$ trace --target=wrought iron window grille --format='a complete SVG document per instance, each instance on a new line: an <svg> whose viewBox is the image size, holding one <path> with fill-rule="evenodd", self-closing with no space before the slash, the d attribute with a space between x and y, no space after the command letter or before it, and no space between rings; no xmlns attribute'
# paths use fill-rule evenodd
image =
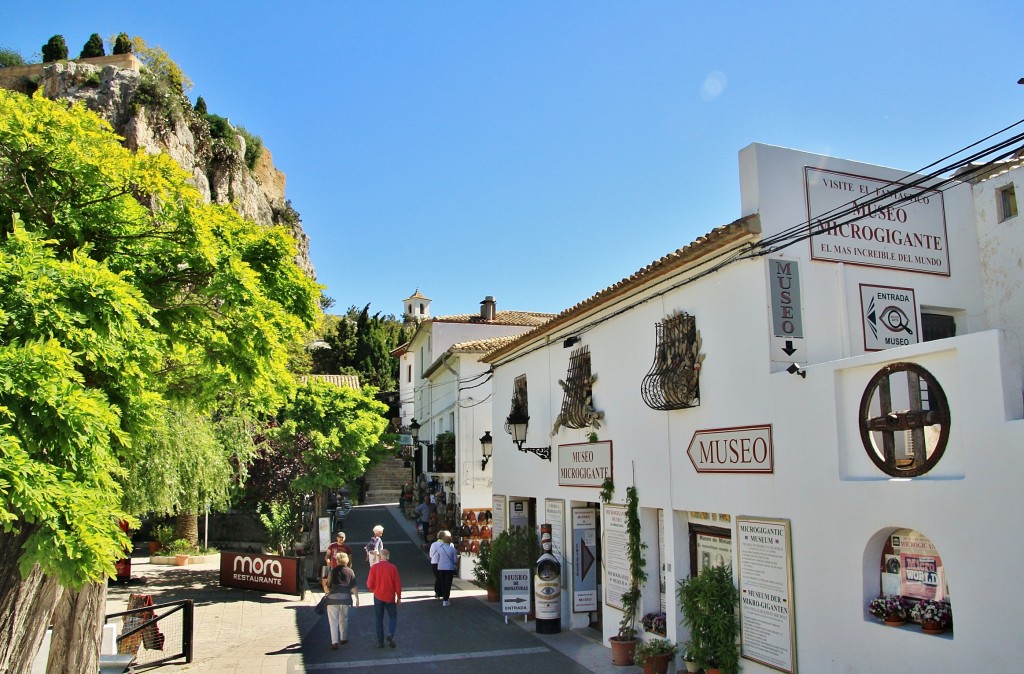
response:
<svg viewBox="0 0 1024 674"><path fill-rule="evenodd" d="M655 360L642 382L641 391L644 402L654 410L673 410L700 406L699 375L705 355L700 352L702 341L693 316L685 312L676 312L665 318L664 322L656 324L656 339Z"/></svg>

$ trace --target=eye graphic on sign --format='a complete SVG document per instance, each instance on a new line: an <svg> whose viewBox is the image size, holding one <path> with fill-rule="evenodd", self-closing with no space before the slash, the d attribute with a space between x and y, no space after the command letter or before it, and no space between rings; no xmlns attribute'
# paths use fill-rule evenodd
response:
<svg viewBox="0 0 1024 674"><path fill-rule="evenodd" d="M890 305L881 312L879 319L883 325L893 332L905 332L909 334L914 334L910 327L910 319L904 311L896 306Z"/></svg>

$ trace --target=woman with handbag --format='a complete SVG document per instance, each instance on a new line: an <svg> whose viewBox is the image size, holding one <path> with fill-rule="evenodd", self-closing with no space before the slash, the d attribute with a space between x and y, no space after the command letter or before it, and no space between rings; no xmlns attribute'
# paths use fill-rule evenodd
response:
<svg viewBox="0 0 1024 674"><path fill-rule="evenodd" d="M359 597L355 575L351 567L351 560L348 554L340 552L335 555L336 566L331 572L328 593L325 598L332 650L337 650L339 643L343 645L348 643L348 615L350 607L359 605Z"/></svg>

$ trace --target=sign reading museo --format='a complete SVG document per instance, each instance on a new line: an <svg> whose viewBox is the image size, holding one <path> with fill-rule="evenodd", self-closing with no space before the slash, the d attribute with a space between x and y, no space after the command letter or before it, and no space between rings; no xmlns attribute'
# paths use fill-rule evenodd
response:
<svg viewBox="0 0 1024 674"><path fill-rule="evenodd" d="M809 167L805 167L805 177L808 219L811 223L811 255L813 259L883 267L922 273L950 275L949 258L943 197L942 192L916 187L909 187L883 180Z"/></svg>

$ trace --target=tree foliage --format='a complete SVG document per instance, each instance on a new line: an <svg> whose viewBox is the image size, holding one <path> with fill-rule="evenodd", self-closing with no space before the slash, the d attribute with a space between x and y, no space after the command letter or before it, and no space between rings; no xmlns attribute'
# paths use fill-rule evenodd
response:
<svg viewBox="0 0 1024 674"><path fill-rule="evenodd" d="M45 63L68 59L68 49L64 37L58 34L51 37L46 44L42 45L42 55L44 64Z"/></svg>
<svg viewBox="0 0 1024 674"><path fill-rule="evenodd" d="M121 32L113 40L113 48L112 52L114 55L127 54L132 53L134 45L130 37L126 33Z"/></svg>
<svg viewBox="0 0 1024 674"><path fill-rule="evenodd" d="M88 58L105 56L105 52L103 40L97 33L93 33L85 44L80 54L80 58Z"/></svg>
<svg viewBox="0 0 1024 674"><path fill-rule="evenodd" d="M375 399L376 388L366 387L360 390L337 386L312 378L298 389L279 414L279 425L273 432L284 459L298 461L299 469L289 487L296 493L316 492L348 482L362 475L370 462L384 455L387 406Z"/></svg>
<svg viewBox="0 0 1024 674"><path fill-rule="evenodd" d="M332 317L326 322L322 341L330 348L315 349L312 354L314 372L321 374L358 374L362 382L384 390L393 390L397 389L398 361L390 353L408 339L402 323L393 316L382 316L379 312L370 316L368 304L360 310L352 305L344 316Z"/></svg>
<svg viewBox="0 0 1024 674"><path fill-rule="evenodd" d="M288 345L300 340L317 319L319 290L294 264L295 244L287 232L245 221L229 208L206 204L179 167L167 156L124 150L105 122L83 108L0 91L0 288L0 469L2 536L30 533L21 561L22 573L36 563L70 588L111 575L125 537L117 525L122 517L120 484L129 484L135 499L132 510L169 502L157 491L138 496L148 450L158 447L192 455L177 457L178 485L199 485L192 494L177 493L179 507L221 497L232 472L217 449L240 447L240 433L216 422L240 409L249 414L276 412L295 383L284 365ZM219 490L204 490L205 477L218 476Z"/></svg>

